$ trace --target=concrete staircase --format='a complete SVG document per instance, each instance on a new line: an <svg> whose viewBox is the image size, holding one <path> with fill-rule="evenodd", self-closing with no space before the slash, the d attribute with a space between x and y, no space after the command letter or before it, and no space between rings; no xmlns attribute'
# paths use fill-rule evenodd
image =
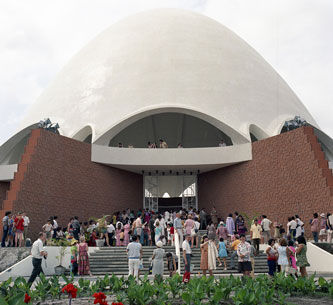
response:
<svg viewBox="0 0 333 305"><path fill-rule="evenodd" d="M90 254L90 267L93 275L115 274L120 276L128 274L128 261L126 251L126 247L103 247L98 250ZM157 247L145 246L143 249L143 264L144 268L141 272L141 274L148 274L149 271L150 261L153 251ZM267 273L268 271L266 255L261 251L259 255L255 259L255 273ZM193 274L197 274L202 272L200 269L200 259L201 257L200 248L193 248L192 251L193 255L191 264L194 264L194 269ZM230 255L227 259L227 266L228 270L224 271L224 266L218 267L213 273L219 275L238 273L238 271L230 269ZM170 246L166 246L162 248L167 252L171 252L175 253L175 248ZM181 269L182 273L184 268L182 257L181 259ZM166 263L165 265L164 274L168 274ZM236 256L235 262L236 270L237 268L238 264ZM202 235L206 232L200 230L200 235Z"/></svg>

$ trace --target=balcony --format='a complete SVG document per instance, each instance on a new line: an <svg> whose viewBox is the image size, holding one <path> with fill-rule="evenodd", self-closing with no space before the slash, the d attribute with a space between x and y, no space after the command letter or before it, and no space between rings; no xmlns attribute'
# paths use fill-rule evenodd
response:
<svg viewBox="0 0 333 305"><path fill-rule="evenodd" d="M167 172L171 170L174 172L191 171L196 174L199 169L200 173L209 171L246 161L252 160L252 152L251 143L237 145L224 147L192 148L177 148L159 149L137 148L122 148L97 145L92 144L92 161L128 171L139 173L143 171L163 171Z"/></svg>

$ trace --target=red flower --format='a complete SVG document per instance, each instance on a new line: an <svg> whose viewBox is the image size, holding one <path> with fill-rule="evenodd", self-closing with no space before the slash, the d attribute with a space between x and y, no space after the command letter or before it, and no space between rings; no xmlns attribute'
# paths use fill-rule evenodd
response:
<svg viewBox="0 0 333 305"><path fill-rule="evenodd" d="M71 283L69 284L68 284L62 288L62 291L63 293L67 292L69 294L67 295L71 295L72 298L76 298L77 294L77 288Z"/></svg>
<svg viewBox="0 0 333 305"><path fill-rule="evenodd" d="M27 293L25 294L24 303L28 303L26 304L30 303L31 299L31 298Z"/></svg>
<svg viewBox="0 0 333 305"><path fill-rule="evenodd" d="M95 297L94 304L107 305L109 304L106 301L106 295L104 293L100 292L98 293L94 293L93 295L94 299Z"/></svg>
<svg viewBox="0 0 333 305"><path fill-rule="evenodd" d="M121 302L113 302L112 305L125 305Z"/></svg>

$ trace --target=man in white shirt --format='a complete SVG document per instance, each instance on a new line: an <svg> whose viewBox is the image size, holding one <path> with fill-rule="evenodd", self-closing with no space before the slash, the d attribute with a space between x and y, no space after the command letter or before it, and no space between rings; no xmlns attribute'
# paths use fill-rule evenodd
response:
<svg viewBox="0 0 333 305"><path fill-rule="evenodd" d="M296 227L296 236L295 236L297 240L297 237L305 235L304 234L304 224L301 220L298 215L295 215L296 219L297 226Z"/></svg>
<svg viewBox="0 0 333 305"><path fill-rule="evenodd" d="M175 234L177 231L179 238L179 245L181 246L183 242L183 227L182 222L180 218L180 214L178 213L177 212L176 217L174 220L174 224Z"/></svg>
<svg viewBox="0 0 333 305"><path fill-rule="evenodd" d="M56 238L57 236L58 225L57 221L58 217L56 216L54 216L53 219L53 238Z"/></svg>
<svg viewBox="0 0 333 305"><path fill-rule="evenodd" d="M189 244L191 240L191 236L190 234L186 234L185 237L185 239L182 244L183 253L183 257L184 261L185 272L190 272L191 259L192 251L190 244Z"/></svg>
<svg viewBox="0 0 333 305"><path fill-rule="evenodd" d="M30 223L29 217L25 215L27 214L25 212L22 214L24 222L23 224L24 226L24 234L23 232L24 243L25 243L27 236L28 226Z"/></svg>
<svg viewBox="0 0 333 305"><path fill-rule="evenodd" d="M111 224L107 225L107 233L109 238L109 242L112 247L113 243L113 239L115 231L115 228L111 222L109 223Z"/></svg>
<svg viewBox="0 0 333 305"><path fill-rule="evenodd" d="M42 232L39 233L39 238L33 243L31 251L33 268L32 273L28 281L30 285L33 283L36 278L41 272L44 273L41 266L43 257L47 257L48 253L44 250L43 245L46 240L46 234Z"/></svg>
<svg viewBox="0 0 333 305"><path fill-rule="evenodd" d="M268 241L271 237L270 231L270 227L272 223L265 215L262 215L263 219L261 223L262 227L263 235L264 239L264 243L268 243Z"/></svg>
<svg viewBox="0 0 333 305"><path fill-rule="evenodd" d="M296 236L297 221L296 223L295 218L294 216L290 218L292 219L291 220L289 224L289 232L291 236L292 239L294 240Z"/></svg>
<svg viewBox="0 0 333 305"><path fill-rule="evenodd" d="M127 253L129 261L129 275L133 275L134 277L138 278L138 273L139 269L140 261L142 258L142 245L138 242L138 238L135 234L132 238L132 242L128 244L127 249Z"/></svg>

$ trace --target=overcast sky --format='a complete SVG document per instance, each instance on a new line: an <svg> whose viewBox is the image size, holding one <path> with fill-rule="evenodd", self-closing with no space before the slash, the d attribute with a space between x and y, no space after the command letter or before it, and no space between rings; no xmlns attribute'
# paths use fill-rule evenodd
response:
<svg viewBox="0 0 333 305"><path fill-rule="evenodd" d="M16 132L20 121L24 116L28 108L38 97L62 68L82 47L103 30L120 19L137 12L158 7L172 7L193 10L215 19L230 28L257 50L280 74L287 82L312 114L319 125L326 133L333 137L333 99L333 39L332 35L333 23L333 0L180 0L176 1L150 0L28 0L0 0L0 105L1 109L0 132L0 145Z"/></svg>

